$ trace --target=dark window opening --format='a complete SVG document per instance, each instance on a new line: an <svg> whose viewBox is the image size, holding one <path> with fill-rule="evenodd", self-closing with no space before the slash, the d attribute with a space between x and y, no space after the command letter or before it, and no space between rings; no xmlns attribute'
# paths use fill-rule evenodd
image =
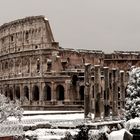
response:
<svg viewBox="0 0 140 140"><path fill-rule="evenodd" d="M76 86L78 80L78 76L77 75L73 75L72 78L72 82L73 86Z"/></svg>
<svg viewBox="0 0 140 140"><path fill-rule="evenodd" d="M37 72L41 71L40 70L40 62L38 58L37 63Z"/></svg>
<svg viewBox="0 0 140 140"><path fill-rule="evenodd" d="M11 42L13 42L14 38L15 37L11 36Z"/></svg>
<svg viewBox="0 0 140 140"><path fill-rule="evenodd" d="M47 71L50 72L52 68L52 63L48 63L47 66Z"/></svg>
<svg viewBox="0 0 140 140"><path fill-rule="evenodd" d="M28 43L29 36L29 33L27 31L25 35L25 39Z"/></svg>

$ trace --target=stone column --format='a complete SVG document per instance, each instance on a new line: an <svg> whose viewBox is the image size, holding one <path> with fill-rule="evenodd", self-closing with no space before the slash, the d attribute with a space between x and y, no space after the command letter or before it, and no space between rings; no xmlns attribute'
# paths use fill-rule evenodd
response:
<svg viewBox="0 0 140 140"><path fill-rule="evenodd" d="M44 100L44 94L43 90L45 85L45 83L40 82L39 86L40 84L39 88L40 86L39 91L39 104L42 105Z"/></svg>
<svg viewBox="0 0 140 140"><path fill-rule="evenodd" d="M42 76L43 72L43 58L41 57L43 57L41 53L40 55L40 76Z"/></svg>
<svg viewBox="0 0 140 140"><path fill-rule="evenodd" d="M109 117L110 109L109 96L109 68L108 67L104 67L104 107L105 111L104 109L104 115L105 117Z"/></svg>
<svg viewBox="0 0 140 140"><path fill-rule="evenodd" d="M30 56L29 61L30 61L29 64L29 71L31 77L32 75L32 58Z"/></svg>
<svg viewBox="0 0 140 140"><path fill-rule="evenodd" d="M80 99L80 93L79 95L80 87L80 83L81 82L77 81L76 92L77 90L76 94L77 92L76 99L77 100L79 101ZM75 100L74 98L72 99ZM76 96L72 96L74 97Z"/></svg>
<svg viewBox="0 0 140 140"><path fill-rule="evenodd" d="M112 98L113 96L112 107L112 112L113 118L114 118L118 116L118 73L117 69L113 68L115 69L112 69L112 96L113 94Z"/></svg>
<svg viewBox="0 0 140 140"><path fill-rule="evenodd" d="M32 89L33 91L33 86L31 82L29 85L29 100L32 105L33 100L32 91L33 93Z"/></svg>
<svg viewBox="0 0 140 140"><path fill-rule="evenodd" d="M51 96L51 101L54 105L56 102L56 93L55 84L52 80L51 85L51 92L52 98Z"/></svg>
<svg viewBox="0 0 140 140"><path fill-rule="evenodd" d="M13 99L16 99L16 95L14 94L16 94L15 89L15 84L13 84Z"/></svg>
<svg viewBox="0 0 140 140"><path fill-rule="evenodd" d="M120 97L121 101L120 108L123 109L125 104L125 75L124 71L120 71Z"/></svg>
<svg viewBox="0 0 140 140"><path fill-rule="evenodd" d="M85 64L85 82L84 97L84 117L87 118L88 118L88 115L91 111L91 98L90 94L91 82L91 64Z"/></svg>
<svg viewBox="0 0 140 140"><path fill-rule="evenodd" d="M21 83L20 86L20 100L23 105L24 103L24 92L23 87L23 83Z"/></svg>
<svg viewBox="0 0 140 140"><path fill-rule="evenodd" d="M66 80L65 83L65 97L64 95L65 99L65 100L66 105L69 101L70 103L70 86L71 80Z"/></svg>
<svg viewBox="0 0 140 140"><path fill-rule="evenodd" d="M102 119L101 117L105 116L104 115L104 109L103 100L101 94L101 84L100 86L101 81L101 77L100 66L99 65L95 65L94 74L94 87L95 101L95 114L94 112L95 116L95 120Z"/></svg>

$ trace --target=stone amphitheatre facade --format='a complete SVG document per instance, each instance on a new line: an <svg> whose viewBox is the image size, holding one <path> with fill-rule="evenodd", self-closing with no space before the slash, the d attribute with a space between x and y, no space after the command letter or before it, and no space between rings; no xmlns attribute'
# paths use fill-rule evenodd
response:
<svg viewBox="0 0 140 140"><path fill-rule="evenodd" d="M1 93L6 95L10 100L19 99L23 107L27 109L78 109L83 108L84 94L84 67L85 63L90 63L92 66L91 75L91 88L90 93L92 100L92 109L96 112L97 116L100 116L101 112L104 111L106 116L108 116L110 112L110 109L112 109L114 114L117 113L120 108L124 107L125 97L125 92L126 86L128 79L128 71L132 65L140 66L140 52L121 52L117 51L111 54L106 54L102 51L90 50L83 50L65 49L60 47L58 42L55 42L49 23L48 19L43 16L35 16L31 17L28 17L3 24L0 28L0 87Z"/></svg>

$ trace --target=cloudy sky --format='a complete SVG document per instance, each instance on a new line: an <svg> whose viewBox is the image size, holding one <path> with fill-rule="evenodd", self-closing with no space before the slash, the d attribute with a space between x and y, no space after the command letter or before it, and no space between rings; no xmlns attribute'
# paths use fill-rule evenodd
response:
<svg viewBox="0 0 140 140"><path fill-rule="evenodd" d="M106 52L112 52L115 50L126 51L140 51L140 0L0 0L0 24L2 24L9 21L28 16L45 15L49 19L50 23L54 36L55 40L59 42L61 47L66 48L74 48L102 50Z"/></svg>

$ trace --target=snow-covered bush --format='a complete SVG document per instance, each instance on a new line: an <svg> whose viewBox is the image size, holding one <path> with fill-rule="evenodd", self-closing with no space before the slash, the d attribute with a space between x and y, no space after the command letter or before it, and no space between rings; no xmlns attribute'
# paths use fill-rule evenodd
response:
<svg viewBox="0 0 140 140"><path fill-rule="evenodd" d="M20 120L21 120L22 114L23 114L23 110L24 109L20 108L20 104L19 101L15 100L14 102L12 99L12 101L5 96L6 95L0 94L0 123L1 123L6 120L8 120L6 119L10 116L13 116Z"/></svg>
<svg viewBox="0 0 140 140"><path fill-rule="evenodd" d="M89 134L89 136L88 140L107 140L107 138L109 134L107 133L110 133L110 129L106 126L105 126L101 128L97 130L98 129L93 129L89 130L88 136Z"/></svg>
<svg viewBox="0 0 140 140"><path fill-rule="evenodd" d="M127 93L125 108L125 114L126 120L128 120L132 118L138 117L140 114L140 67L136 68L134 68L130 71L129 75L129 79L127 89L126 91Z"/></svg>

